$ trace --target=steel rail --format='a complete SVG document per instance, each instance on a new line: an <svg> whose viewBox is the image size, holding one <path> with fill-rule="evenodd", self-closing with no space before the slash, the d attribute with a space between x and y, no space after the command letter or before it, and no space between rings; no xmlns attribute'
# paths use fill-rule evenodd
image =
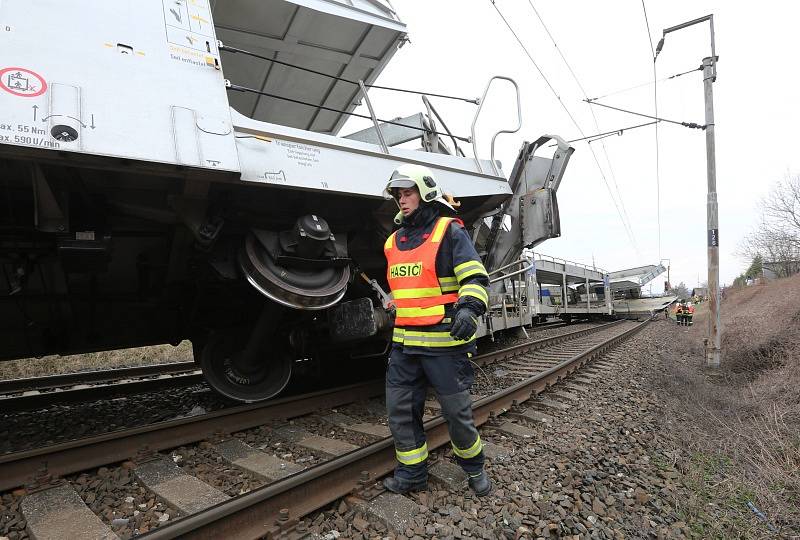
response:
<svg viewBox="0 0 800 540"><path fill-rule="evenodd" d="M295 523L297 519L364 486L364 476L374 479L391 472L395 465L394 445L390 437L378 442L202 511L179 519L169 526L160 527L140 537L149 540L164 540L176 538L207 539L227 538L236 539L276 538ZM476 426L483 425L493 416L501 413L541 392L643 328L650 321L645 321L545 371L491 396L483 398L473 403L473 415ZM450 440L445 420L440 416L425 422L428 448L433 449L446 444ZM285 514L281 517L281 509L290 509L294 512L287 520Z"/></svg>
<svg viewBox="0 0 800 540"><path fill-rule="evenodd" d="M122 379L152 376L198 370L198 365L193 362L176 362L170 363L105 370L89 371L28 378L13 379L0 381L0 394L8 394L32 390L64 387L79 384L99 382L105 382Z"/></svg>
<svg viewBox="0 0 800 540"><path fill-rule="evenodd" d="M169 449L196 442L220 432L228 433L256 427L274 419L291 418L312 412L321 408L334 407L344 404L381 395L384 391L384 381L381 379L313 393L224 409L207 414L160 422L131 429L115 431L22 452L0 455L0 491L25 485L46 462L48 473L60 476L129 459L140 449L145 448L154 451Z"/></svg>
<svg viewBox="0 0 800 540"><path fill-rule="evenodd" d="M204 384L205 380L201 373L191 373L122 383L114 383L74 389L0 398L0 411L6 413L45 408L57 404L88 402L121 395L137 394L164 389Z"/></svg>
<svg viewBox="0 0 800 540"><path fill-rule="evenodd" d="M198 366L193 361L172 363L97 371L92 371L0 381L0 410L7 413L41 408L60 403L73 403L95 399L101 399L117 394L140 393L172 386L183 386L203 383L204 379L200 375ZM1 395L19 393L35 390L59 388L88 383L109 383L116 380L147 377L192 371L191 378L175 379L149 379L141 381L132 381L110 385L42 393L24 396L1 397ZM552 321L534 326L543 329L563 327L567 324L561 321ZM159 383L158 380L169 381Z"/></svg>
<svg viewBox="0 0 800 540"><path fill-rule="evenodd" d="M616 326L623 322L621 319L604 324L582 329L567 333L518 344L505 349L477 356L472 359L475 363L481 366L494 362L503 360L564 342L573 340Z"/></svg>
<svg viewBox="0 0 800 540"><path fill-rule="evenodd" d="M384 391L383 379L340 388L223 409L208 414L155 423L150 425L83 438L31 450L0 455L0 490L11 489L23 485L36 475L45 462L50 474L59 476L129 459L143 446L153 451L164 450L199 441L222 431L229 433L255 427L273 419L286 419L309 413L320 408L336 406L381 395ZM525 352L579 338L620 323L615 322L517 345L473 358L479 365L516 356Z"/></svg>
<svg viewBox="0 0 800 540"><path fill-rule="evenodd" d="M77 403L103 399L113 396L149 392L163 389L189 386L206 383L201 373L194 373L167 378L151 379L68 390L29 395L0 398L0 410L6 413L45 408L56 404ZM534 350L600 330L619 321L607 324L521 344L506 350L490 353L476 357L472 360L482 365L486 363L518 354L523 350Z"/></svg>

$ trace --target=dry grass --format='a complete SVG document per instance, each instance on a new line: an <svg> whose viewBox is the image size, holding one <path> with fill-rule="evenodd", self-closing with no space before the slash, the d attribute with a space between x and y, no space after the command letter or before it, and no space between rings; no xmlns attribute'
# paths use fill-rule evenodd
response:
<svg viewBox="0 0 800 540"><path fill-rule="evenodd" d="M32 358L0 362L0 380L52 375L91 370L109 369L166 363L190 361L193 359L191 343L186 340L175 347L170 345L162 345L65 356L47 356L40 358Z"/></svg>
<svg viewBox="0 0 800 540"><path fill-rule="evenodd" d="M668 407L673 427L690 458L683 465L695 494L684 506L688 521L693 522L698 536L713 538L752 538L800 535L800 276L730 292L723 304L723 366L718 372L703 369L702 338L706 333L707 313L702 311L696 315L696 325L683 334L689 339L676 345L674 361L666 362L667 369L662 384L671 398ZM772 529L746 505L750 501L766 515Z"/></svg>

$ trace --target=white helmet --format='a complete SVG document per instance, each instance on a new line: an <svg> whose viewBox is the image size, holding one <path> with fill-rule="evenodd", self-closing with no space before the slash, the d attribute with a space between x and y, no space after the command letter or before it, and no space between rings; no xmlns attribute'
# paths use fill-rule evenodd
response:
<svg viewBox="0 0 800 540"><path fill-rule="evenodd" d="M422 202L427 203L436 202L455 212L455 208L445 197L441 189L435 181L432 171L428 168L424 166L412 164L405 164L397 168L392 174L384 190L384 196L395 200L399 204L393 190L397 188L408 188L417 187L421 198ZM396 217L394 222L398 222Z"/></svg>

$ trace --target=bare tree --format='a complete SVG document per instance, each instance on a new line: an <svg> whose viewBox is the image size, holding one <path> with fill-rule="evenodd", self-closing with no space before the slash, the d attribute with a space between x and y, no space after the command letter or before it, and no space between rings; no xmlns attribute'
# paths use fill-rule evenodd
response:
<svg viewBox="0 0 800 540"><path fill-rule="evenodd" d="M760 255L763 259L765 268L769 269L779 277L786 277L800 271L800 175L787 175L776 184L768 195L761 200L762 214L758 227L744 238L739 247L738 254L749 260L753 260Z"/></svg>
<svg viewBox="0 0 800 540"><path fill-rule="evenodd" d="M764 217L787 234L794 236L796 243L800 235L800 175L791 176L787 174L782 181L778 182L775 187L764 200Z"/></svg>

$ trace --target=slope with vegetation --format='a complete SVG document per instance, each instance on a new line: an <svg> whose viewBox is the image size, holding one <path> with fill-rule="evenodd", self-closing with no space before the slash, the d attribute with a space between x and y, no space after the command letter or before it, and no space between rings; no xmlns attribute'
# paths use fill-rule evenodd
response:
<svg viewBox="0 0 800 540"><path fill-rule="evenodd" d="M666 402L665 426L674 432L685 458L682 465L694 494L679 505L698 536L706 538L753 538L792 537L800 534L800 274L765 284L728 290L722 305L723 359L720 370L704 368L704 338L707 334L707 311L698 310L693 328L670 327L676 335L674 351L666 351L663 373L659 386Z"/></svg>

